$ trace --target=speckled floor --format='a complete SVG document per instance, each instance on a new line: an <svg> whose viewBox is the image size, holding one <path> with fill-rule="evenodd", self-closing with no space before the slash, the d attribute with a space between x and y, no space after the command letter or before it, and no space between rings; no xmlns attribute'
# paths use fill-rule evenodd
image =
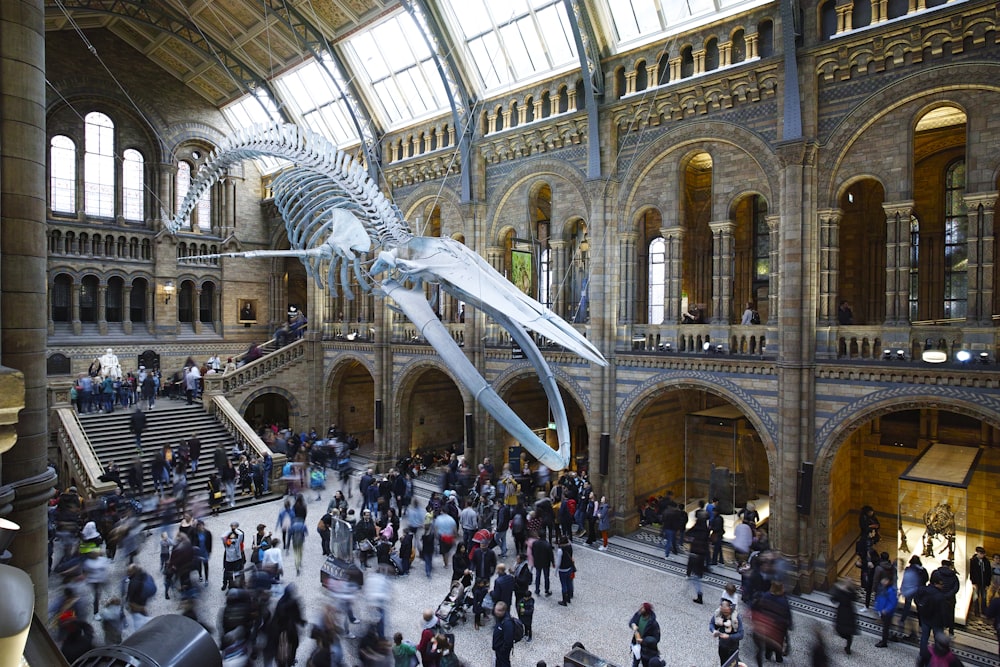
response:
<svg viewBox="0 0 1000 667"><path fill-rule="evenodd" d="M612 665L630 666L628 619L643 601L652 602L664 633L659 649L670 667L707 667L719 664L716 645L708 629L708 621L722 590L706 585L703 605L692 603L693 591L682 577L578 543L574 545L578 570L574 600L568 608L559 606L558 578L553 576L553 597L538 597L534 619L534 641L516 644L512 661L516 667L531 667L543 659L550 665L562 665L562 658L576 640ZM853 656L844 655L842 641L834 635L829 623L801 614L796 617L788 665L809 665L815 626L825 636L833 665L912 666L916 656L915 647L893 643L886 649L874 648L878 638L868 633L855 638ZM387 627L390 638L394 631L401 631L405 639L415 642L419 639L422 609L435 608L448 592L451 569L444 569L438 556L430 580L425 575L419 557L409 577L392 578L392 599ZM285 581L296 581L307 617L314 618L327 600L320 585L319 568L323 560L318 537L313 529L333 490L329 489L317 503L310 495L307 521L310 533L306 543L303 572L296 577L290 556L286 557ZM474 630L470 621L455 628L456 654L471 667L492 666L491 629ZM238 521L249 537L259 522L273 528L281 506L276 502L205 518L217 542L232 520ZM211 575L200 601L200 616L214 626L225 595L220 589L222 577L222 547L217 543L211 559ZM145 570L159 572L158 533L148 539L139 560ZM164 600L162 578L157 576L159 591L149 610L154 614L174 613L178 608L176 599ZM299 664L304 664L314 646L306 631L298 652ZM747 664L754 665L753 641L749 636L742 642L741 657ZM117 583L124 575L124 563L121 557L113 565L113 578ZM512 547L505 562L512 566L514 559Z"/></svg>

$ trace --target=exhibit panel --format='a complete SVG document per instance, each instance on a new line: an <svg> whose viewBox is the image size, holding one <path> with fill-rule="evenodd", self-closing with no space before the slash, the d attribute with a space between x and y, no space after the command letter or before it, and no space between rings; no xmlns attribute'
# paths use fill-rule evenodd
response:
<svg viewBox="0 0 1000 667"><path fill-rule="evenodd" d="M972 591L967 572L970 554L974 551L981 528L968 526L968 489L981 452L981 448L940 443L932 443L899 477L898 511L899 515L898 556L899 578L912 553L919 555L928 573L933 573L946 560L951 561L961 583L956 602L955 621L962 624L966 622Z"/></svg>

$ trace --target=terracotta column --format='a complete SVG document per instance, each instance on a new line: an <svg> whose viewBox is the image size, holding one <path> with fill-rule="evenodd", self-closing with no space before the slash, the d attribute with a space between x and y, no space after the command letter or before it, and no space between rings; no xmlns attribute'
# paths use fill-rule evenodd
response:
<svg viewBox="0 0 1000 667"><path fill-rule="evenodd" d="M43 0L6 0L0 3L0 163L0 311L0 364L23 375L24 408L18 413L15 407L17 442L0 457L0 483L15 489L9 518L21 527L11 549L14 565L27 571L35 585L35 609L42 613L47 607L47 526L46 505L56 483L56 475L47 465L48 435L48 411L46 391L46 312L38 304L45 304L47 288L46 202L47 196L46 164L45 7Z"/></svg>

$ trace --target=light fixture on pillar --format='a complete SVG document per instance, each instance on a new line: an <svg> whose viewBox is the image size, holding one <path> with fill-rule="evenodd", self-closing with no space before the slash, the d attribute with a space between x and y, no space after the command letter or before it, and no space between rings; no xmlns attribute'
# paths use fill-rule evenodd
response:
<svg viewBox="0 0 1000 667"><path fill-rule="evenodd" d="M883 352L883 359L886 360L890 360L892 355L892 351L889 349L884 349Z"/></svg>
<svg viewBox="0 0 1000 667"><path fill-rule="evenodd" d="M921 359L926 363L932 363L934 364L946 362L948 358L947 353L941 350L926 349L922 352Z"/></svg>
<svg viewBox="0 0 1000 667"><path fill-rule="evenodd" d="M722 354L724 350L723 345L718 343L715 347L715 352L718 354Z"/></svg>
<svg viewBox="0 0 1000 667"><path fill-rule="evenodd" d="M165 305L168 305L175 290L175 287L173 281L168 281L163 285L163 290L165 297Z"/></svg>
<svg viewBox="0 0 1000 667"><path fill-rule="evenodd" d="M990 362L989 354L987 352L983 352L979 354L979 362L982 364L989 364Z"/></svg>
<svg viewBox="0 0 1000 667"><path fill-rule="evenodd" d="M904 350L902 349L897 349L896 352L896 359L898 360L905 361L906 359L906 354Z"/></svg>
<svg viewBox="0 0 1000 667"><path fill-rule="evenodd" d="M707 341L703 343L702 347L703 351L707 353L711 350L711 343Z"/></svg>
<svg viewBox="0 0 1000 667"><path fill-rule="evenodd" d="M961 349L956 352L955 357L956 361L962 364L966 364L970 361L972 356L970 351L965 349Z"/></svg>

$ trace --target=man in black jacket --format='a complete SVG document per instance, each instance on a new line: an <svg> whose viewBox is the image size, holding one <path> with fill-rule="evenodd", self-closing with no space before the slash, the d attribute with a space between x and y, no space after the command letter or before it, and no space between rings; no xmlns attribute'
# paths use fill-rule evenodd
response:
<svg viewBox="0 0 1000 667"><path fill-rule="evenodd" d="M496 566L496 571L497 577L494 583L492 594L493 600L498 604L503 601L509 609L512 601L515 585L514 577L507 571L505 564L501 563Z"/></svg>
<svg viewBox="0 0 1000 667"><path fill-rule="evenodd" d="M976 615L985 615L988 605L987 594L993 576L992 565L986 554L985 547L977 546L973 557L970 559L969 576L974 588L972 607L972 612Z"/></svg>
<svg viewBox="0 0 1000 667"><path fill-rule="evenodd" d="M931 576L929 585L919 588L914 597L917 607L921 633L920 638L920 646L921 652L927 649L931 633L943 633L946 624L948 600L942 589L943 585L938 568Z"/></svg>
<svg viewBox="0 0 1000 667"><path fill-rule="evenodd" d="M545 591L546 597L551 596L550 579L550 571L553 566L554 556L554 551L550 543L545 539L540 537L533 542L532 547L532 558L535 569L535 595L540 595L540 584L544 575Z"/></svg>
<svg viewBox="0 0 1000 667"><path fill-rule="evenodd" d="M514 643L514 623L508 614L509 604L497 601L494 608L494 615L497 619L493 634L492 647L495 654L495 667L511 667L510 656Z"/></svg>
<svg viewBox="0 0 1000 667"><path fill-rule="evenodd" d="M943 560L940 567L934 572L940 579L942 583L941 590L945 597L944 614L944 624L947 628L950 635L954 637L954 620L957 594L961 588L961 584L950 560Z"/></svg>
<svg viewBox="0 0 1000 667"><path fill-rule="evenodd" d="M146 428L147 423L146 416L141 407L137 403L135 410L130 417L129 426L129 430L135 436L136 450L142 454L142 444L141 437L143 432Z"/></svg>
<svg viewBox="0 0 1000 667"><path fill-rule="evenodd" d="M527 562L527 555L523 553L518 553L513 575L515 586L514 591L515 599L518 603L530 589L532 580L532 574L529 566Z"/></svg>

